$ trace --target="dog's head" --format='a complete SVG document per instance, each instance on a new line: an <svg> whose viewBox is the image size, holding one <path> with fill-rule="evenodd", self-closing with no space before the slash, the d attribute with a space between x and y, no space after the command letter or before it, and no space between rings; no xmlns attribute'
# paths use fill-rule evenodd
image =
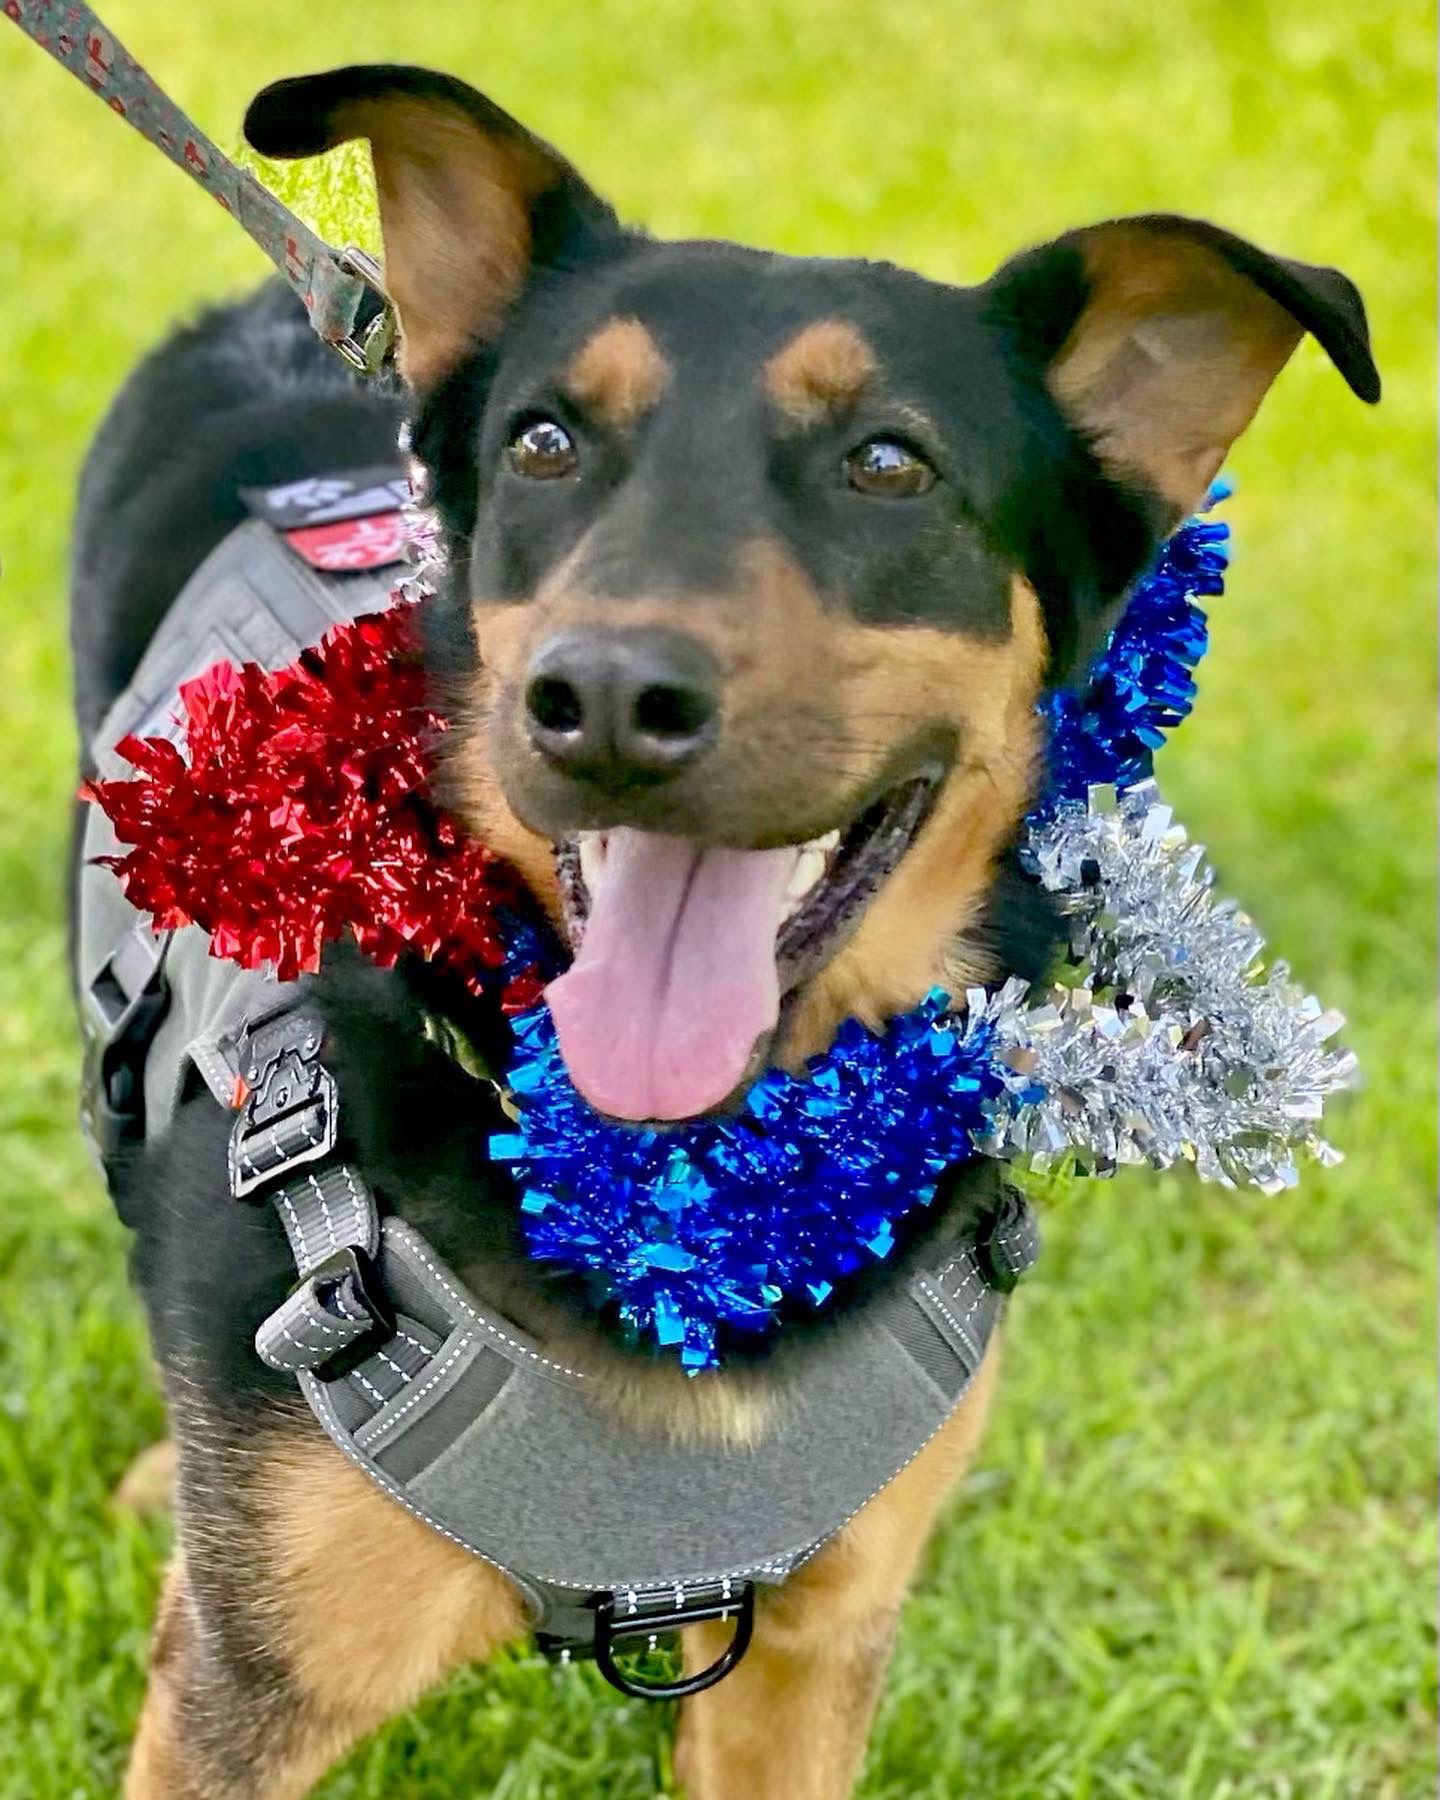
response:
<svg viewBox="0 0 1440 1800"><path fill-rule="evenodd" d="M980 287L958 290L881 263L795 259L714 242L662 243L623 228L567 161L457 80L410 68L372 66L280 83L258 97L246 121L251 143L272 156L311 155L355 136L371 140L403 371L417 393L412 444L427 468L448 541L451 570L431 646L453 713L445 793L473 829L517 865L580 950L549 994L572 1077L597 1107L625 1118L681 1118L725 1102L762 1056L813 1053L848 1013L875 1023L914 1003L935 980L993 973L966 939L1035 788L1038 693L1078 672L1161 539L1196 503L1305 330L1313 333L1362 399L1379 397L1360 296L1342 274L1274 257L1211 225L1168 215L1108 221L1021 254Z"/></svg>

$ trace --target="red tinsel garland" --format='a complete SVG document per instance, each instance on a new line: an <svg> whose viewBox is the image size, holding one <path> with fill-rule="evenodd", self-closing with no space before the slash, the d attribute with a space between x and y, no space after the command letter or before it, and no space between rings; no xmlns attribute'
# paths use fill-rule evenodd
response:
<svg viewBox="0 0 1440 1800"><path fill-rule="evenodd" d="M209 933L211 953L251 968L271 963L286 981L318 969L323 946L349 933L374 962L390 967L405 950L452 965L475 993L494 988L505 960L499 910L528 906L514 869L435 810L424 792L445 721L427 702L414 603L402 602L337 629L280 671L219 663L180 689L189 758L166 739L127 737L115 748L139 772L136 779L87 782L80 797L101 807L128 853L97 859L120 877L128 899L161 929L197 924ZM521 1010L539 999L540 982L533 970L504 984L505 1010Z"/></svg>

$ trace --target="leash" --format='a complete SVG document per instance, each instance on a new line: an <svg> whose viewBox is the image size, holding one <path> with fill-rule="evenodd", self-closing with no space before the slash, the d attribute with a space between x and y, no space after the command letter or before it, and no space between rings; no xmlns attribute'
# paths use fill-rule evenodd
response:
<svg viewBox="0 0 1440 1800"><path fill-rule="evenodd" d="M300 298L317 335L361 375L376 375L394 348L395 320L378 261L356 246L334 247L323 240L250 174L237 166L166 94L89 7L74 0L3 0L3 12L29 37L190 176L249 234ZM367 319L372 294L379 298L379 308Z"/></svg>

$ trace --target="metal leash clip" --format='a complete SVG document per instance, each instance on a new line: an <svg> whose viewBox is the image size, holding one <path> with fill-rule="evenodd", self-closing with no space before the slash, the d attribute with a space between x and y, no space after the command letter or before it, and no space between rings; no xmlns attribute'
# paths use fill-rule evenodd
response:
<svg viewBox="0 0 1440 1800"><path fill-rule="evenodd" d="M397 317L394 304L385 286L383 268L376 258L357 246L347 245L335 254L336 264L342 271L363 281L382 301L381 307L367 325L349 336L334 342L333 347L352 368L367 378L377 375L393 355L397 340Z"/></svg>

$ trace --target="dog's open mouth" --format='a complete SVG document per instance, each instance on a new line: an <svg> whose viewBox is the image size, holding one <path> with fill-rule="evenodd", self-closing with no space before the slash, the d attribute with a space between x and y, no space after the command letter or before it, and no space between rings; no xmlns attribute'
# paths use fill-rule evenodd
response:
<svg viewBox="0 0 1440 1800"><path fill-rule="evenodd" d="M631 1120L678 1120L718 1107L739 1087L776 1027L783 995L813 974L833 955L910 846L928 815L942 772L930 769L893 787L847 823L801 844L749 851L626 827L584 835L556 846L557 866L575 961L546 991L568 1070L577 1087L598 1110Z"/></svg>

